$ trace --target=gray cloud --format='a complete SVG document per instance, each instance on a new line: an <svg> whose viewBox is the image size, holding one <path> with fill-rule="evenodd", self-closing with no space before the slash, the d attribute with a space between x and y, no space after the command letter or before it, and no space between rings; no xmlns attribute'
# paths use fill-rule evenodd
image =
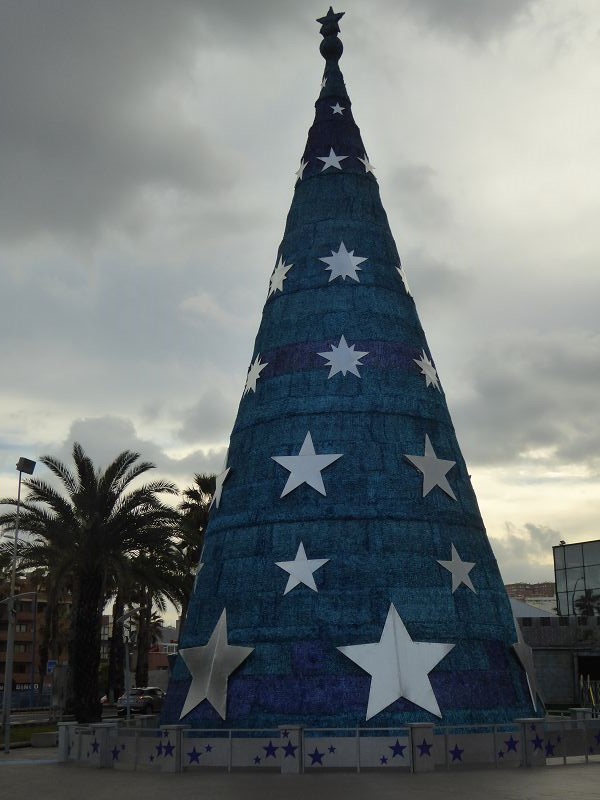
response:
<svg viewBox="0 0 600 800"><path fill-rule="evenodd" d="M230 396L226 397L222 391L215 389L205 391L194 406L185 410L181 415L182 423L177 432L177 437L188 444L200 442L211 444L221 442L228 437L232 427L237 403L239 399Z"/></svg>
<svg viewBox="0 0 600 800"><path fill-rule="evenodd" d="M429 28L479 41L486 40L505 33L529 12L540 0L400 0L397 6L400 10L410 13L421 23Z"/></svg>
<svg viewBox="0 0 600 800"><path fill-rule="evenodd" d="M525 580L532 582L542 582L554 580L552 553L552 547L558 544L563 537L559 531L546 526L533 523L527 523L520 527L511 522L506 522L502 536L490 536L490 541L501 570L502 576L505 583L518 582ZM526 563L527 577L524 577Z"/></svg>
<svg viewBox="0 0 600 800"><path fill-rule="evenodd" d="M498 464L514 462L536 450L547 451L539 456L549 465L573 462L585 462L593 473L597 473L600 455L600 406L597 401L600 390L600 337L585 332L546 333L542 335L524 331L520 335L505 332L493 339L486 337L484 346L477 348L468 362L465 380L469 383L454 408L455 422L462 433L463 447L470 460L478 464Z"/></svg>

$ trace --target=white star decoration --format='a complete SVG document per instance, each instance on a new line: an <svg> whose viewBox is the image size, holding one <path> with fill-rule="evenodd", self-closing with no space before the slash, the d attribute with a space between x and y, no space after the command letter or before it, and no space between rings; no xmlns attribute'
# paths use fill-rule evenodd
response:
<svg viewBox="0 0 600 800"><path fill-rule="evenodd" d="M206 645L183 649L179 651L193 679L180 715L180 720L206 698L224 720L226 717L228 676L254 651L253 647L232 646L228 644L226 614L225 608Z"/></svg>
<svg viewBox="0 0 600 800"><path fill-rule="evenodd" d="M392 602L389 609L379 642L338 647L342 653L371 675L371 680L366 720L368 720L402 697L439 717L441 713L428 674L453 648L455 644L443 643L417 642L413 641Z"/></svg>
<svg viewBox="0 0 600 800"><path fill-rule="evenodd" d="M341 276L344 281L347 276L355 281L360 282L356 272L361 269L358 265L368 259L354 256L354 250L348 251L343 241L342 241L336 254L332 249L332 256L318 259L328 264L325 269L331 271L329 282Z"/></svg>
<svg viewBox="0 0 600 800"><path fill-rule="evenodd" d="M286 265L283 256L280 255L278 263L271 277L268 295L268 298L277 291L283 292L283 282L286 278L287 273L293 266L294 264Z"/></svg>
<svg viewBox="0 0 600 800"><path fill-rule="evenodd" d="M333 148L330 148L330 152L328 156L320 157L316 157L324 162L322 169L322 172L329 167L334 167L340 170L342 169L340 162L348 156L339 156L334 152Z"/></svg>
<svg viewBox="0 0 600 800"><path fill-rule="evenodd" d="M396 268L402 280L406 293L410 296L412 296L408 282L406 274L403 267L401 266Z"/></svg>
<svg viewBox="0 0 600 800"><path fill-rule="evenodd" d="M310 432L307 432L305 439L298 455L294 456L272 456L271 458L290 472L285 486L280 497L283 497L305 482L325 497L326 493L321 475L322 470L340 458L344 454L316 454Z"/></svg>
<svg viewBox="0 0 600 800"><path fill-rule="evenodd" d="M451 545L451 552L452 556L450 561L437 560L440 565L451 572L452 576L452 594L462 584L466 585L473 593L477 593L469 576L469 574L475 565L475 562L466 562L462 561L456 550L453 542Z"/></svg>
<svg viewBox="0 0 600 800"><path fill-rule="evenodd" d="M359 157L358 158L359 161L364 165L366 174L367 173L373 173L375 168L374 167L369 161L367 155L365 154L363 158Z"/></svg>
<svg viewBox="0 0 600 800"><path fill-rule="evenodd" d="M309 162L307 161L305 162L302 158L300 167L295 173L299 180L302 180L303 176L303 173Z"/></svg>
<svg viewBox="0 0 600 800"><path fill-rule="evenodd" d="M525 671L529 690L534 710L537 710L537 701L538 689L532 648L525 643L518 620L513 615L513 619L517 634L518 639L517 643L513 644L513 648L518 659Z"/></svg>
<svg viewBox="0 0 600 800"><path fill-rule="evenodd" d="M209 508L214 504L218 509L220 504L223 487L223 485L230 471L230 468L225 468L216 478L216 485L215 492L211 501Z"/></svg>
<svg viewBox="0 0 600 800"><path fill-rule="evenodd" d="M414 362L420 367L421 373L426 378L426 386L428 387L432 384L439 392L440 390L439 382L436 370L432 363L427 356L423 349L421 359L413 359Z"/></svg>
<svg viewBox="0 0 600 800"><path fill-rule="evenodd" d="M323 77L321 84L321 88L322 90L325 86L327 81L327 77Z"/></svg>
<svg viewBox="0 0 600 800"><path fill-rule="evenodd" d="M423 487L422 496L425 497L434 487L438 486L453 499L456 500L454 493L447 480L446 475L456 462L437 458L427 434L425 434L425 450L423 456L411 455L404 455L423 475Z"/></svg>
<svg viewBox="0 0 600 800"><path fill-rule="evenodd" d="M330 352L317 353L319 356L328 360L326 366L331 367L328 379L339 372L345 377L348 371L360 378L357 366L363 366L360 359L369 354L368 351L354 351L355 345L348 346L344 336L342 334L338 346L332 344Z"/></svg>
<svg viewBox="0 0 600 800"><path fill-rule="evenodd" d="M290 574L284 591L284 595L300 584L304 584L311 589L316 592L318 591L312 574L330 560L328 559L307 559L304 546L301 541L294 561L275 562L275 564Z"/></svg>
<svg viewBox="0 0 600 800"><path fill-rule="evenodd" d="M258 354L254 362L250 365L247 376L245 387L243 392L243 396L250 391L256 392L256 383L260 376L261 371L268 365L268 362L264 363L260 363L260 354Z"/></svg>
<svg viewBox="0 0 600 800"><path fill-rule="evenodd" d="M334 114L344 115L343 114L344 109L345 111L345 107L341 107L338 101L334 106L331 106L332 109Z"/></svg>

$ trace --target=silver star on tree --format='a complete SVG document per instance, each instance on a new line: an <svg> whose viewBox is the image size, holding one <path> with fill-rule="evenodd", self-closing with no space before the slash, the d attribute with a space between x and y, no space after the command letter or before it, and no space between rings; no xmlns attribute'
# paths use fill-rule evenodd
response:
<svg viewBox="0 0 600 800"><path fill-rule="evenodd" d="M271 277L268 295L268 298L277 291L283 292L283 282L286 278L287 273L293 266L294 264L286 265L283 256L280 256L277 264Z"/></svg>
<svg viewBox="0 0 600 800"><path fill-rule="evenodd" d="M179 652L193 678L180 715L180 720L206 698L224 720L226 716L228 678L250 654L255 649L251 647L235 646L228 644L226 613L224 609L206 645L182 649Z"/></svg>
<svg viewBox="0 0 600 800"><path fill-rule="evenodd" d="M337 156L332 147L331 146L329 155L322 157L317 157L318 159L324 161L323 165L322 170L323 171L329 167L333 167L340 170L343 169L340 162L349 156Z"/></svg>
<svg viewBox="0 0 600 800"><path fill-rule="evenodd" d="M373 165L369 162L367 155L365 153L364 157L358 157L358 160L362 163L365 168L365 172L368 173L373 173L375 169Z"/></svg>
<svg viewBox="0 0 600 800"><path fill-rule="evenodd" d="M283 497L305 482L325 497L326 493L321 475L321 471L340 458L344 454L316 454L310 432L307 432L305 439L298 455L294 456L277 456L270 457L290 472L288 479L280 497Z"/></svg>
<svg viewBox="0 0 600 800"><path fill-rule="evenodd" d="M439 391L441 391L436 370L432 363L427 356L424 350L422 350L422 355L420 359L413 359L414 362L420 367L421 373L426 378L426 385L428 388L431 384Z"/></svg>
<svg viewBox="0 0 600 800"><path fill-rule="evenodd" d="M368 351L355 351L355 345L348 346L344 336L342 334L338 346L331 344L331 352L326 352L318 353L319 356L328 360L326 366L331 367L328 379L339 372L345 377L348 371L360 378L357 366L363 366L360 359L369 354Z"/></svg>
<svg viewBox="0 0 600 800"><path fill-rule="evenodd" d="M469 575L476 562L468 562L462 561L453 543L451 545L451 561L437 560L440 565L451 572L452 576L452 594L462 584L466 585L474 594L476 591Z"/></svg>
<svg viewBox="0 0 600 800"><path fill-rule="evenodd" d="M304 584L311 589L316 592L318 591L312 574L330 560L328 559L307 559L304 544L300 542L296 556L293 561L274 562L278 566L290 574L284 591L284 595L300 584Z"/></svg>
<svg viewBox="0 0 600 800"><path fill-rule="evenodd" d="M250 366L247 376L245 387L243 392L243 396L250 391L256 392L256 383L259 378L262 371L268 364L268 362L264 363L260 363L260 354L258 354L254 362Z"/></svg>
<svg viewBox="0 0 600 800"><path fill-rule="evenodd" d="M371 675L371 681L366 719L368 720L402 697L439 717L441 713L428 674L455 646L450 643L437 643L413 641L392 602L389 609L379 642L338 647L342 653Z"/></svg>
<svg viewBox="0 0 600 800"><path fill-rule="evenodd" d="M423 483L422 496L425 497L436 485L440 488L453 499L456 500L454 493L446 477L446 475L457 462L437 458L437 457L427 434L425 434L425 450L423 456L411 455L405 454L405 456L423 475Z"/></svg>
<svg viewBox="0 0 600 800"><path fill-rule="evenodd" d="M212 498L209 508L214 504L218 509L219 507L224 483L227 478L231 468L225 468L216 478L216 485L215 492Z"/></svg>
<svg viewBox="0 0 600 800"><path fill-rule="evenodd" d="M338 101L336 104L332 106L331 107L333 111L333 114L338 114L343 116L343 112L345 109L345 107L341 107L341 106Z"/></svg>
<svg viewBox="0 0 600 800"><path fill-rule="evenodd" d="M513 649L521 665L525 671L528 687L534 710L537 710L537 697L539 693L535 668L532 648L524 641L518 620L513 616L514 623L517 634L517 642L513 645Z"/></svg>
<svg viewBox="0 0 600 800"><path fill-rule="evenodd" d="M403 267L401 265L396 268L399 274L404 286L406 293L410 296L412 296L409 285L407 277Z"/></svg>
<svg viewBox="0 0 600 800"><path fill-rule="evenodd" d="M305 161L302 158L300 167L295 173L298 178L298 180L302 180L303 176L303 173L309 162L310 161Z"/></svg>
<svg viewBox="0 0 600 800"><path fill-rule="evenodd" d="M358 265L367 260L367 258L359 257L354 256L354 250L348 251L343 241L341 241L340 246L337 253L332 250L332 256L318 259L329 265L325 269L331 272L329 282L333 281L336 277L341 277L344 281L347 276L358 282L360 282L356 272L362 270Z"/></svg>

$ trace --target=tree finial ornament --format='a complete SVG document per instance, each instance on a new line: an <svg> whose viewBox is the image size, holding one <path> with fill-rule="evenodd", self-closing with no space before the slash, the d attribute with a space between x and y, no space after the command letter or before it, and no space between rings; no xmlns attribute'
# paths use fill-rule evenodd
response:
<svg viewBox="0 0 600 800"><path fill-rule="evenodd" d="M320 51L323 57L328 61L333 61L337 62L341 56L343 51L343 45L336 35L341 31L338 23L345 12L335 13L330 5L327 15L316 20L321 24L320 34L324 37L320 45Z"/></svg>

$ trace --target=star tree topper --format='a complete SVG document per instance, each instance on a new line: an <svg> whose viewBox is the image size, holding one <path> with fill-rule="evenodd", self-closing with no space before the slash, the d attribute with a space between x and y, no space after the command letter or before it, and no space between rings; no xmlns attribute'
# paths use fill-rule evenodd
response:
<svg viewBox="0 0 600 800"><path fill-rule="evenodd" d="M338 647L342 653L371 675L371 681L366 718L368 720L402 697L441 718L441 713L428 674L455 646L451 643L414 642L392 602L389 609L379 642Z"/></svg>
<svg viewBox="0 0 600 800"><path fill-rule="evenodd" d="M358 265L367 260L366 258L354 256L354 250L348 251L343 241L341 241L337 254L332 249L332 256L318 259L329 265L325 269L331 271L329 282L333 281L336 278L341 276L344 281L347 276L358 282L357 270L361 269Z"/></svg>
<svg viewBox="0 0 600 800"><path fill-rule="evenodd" d="M338 346L331 344L331 352L326 352L318 353L319 356L328 360L326 366L331 367L328 379L341 371L344 378L348 371L360 378L361 376L358 371L357 366L363 366L360 359L369 354L368 351L355 351L355 345L348 346L344 336L342 334Z"/></svg>
<svg viewBox="0 0 600 800"><path fill-rule="evenodd" d="M250 654L255 649L251 647L228 645L226 610L224 609L206 645L197 647L183 649L179 651L192 677L192 681L180 716L180 720L206 698L224 720L226 716L228 679L231 674Z"/></svg>
<svg viewBox="0 0 600 800"><path fill-rule="evenodd" d="M437 458L427 434L425 434L425 450L423 456L411 455L404 455L423 475L423 483L422 496L424 497L434 488L438 486L455 501L456 497L446 477L446 475L457 462Z"/></svg>
<svg viewBox="0 0 600 800"><path fill-rule="evenodd" d="M283 497L305 482L325 497L326 493L321 475L321 471L341 457L344 454L316 454L309 430L298 455L294 456L272 456L271 458L290 472L288 479L280 497Z"/></svg>
<svg viewBox="0 0 600 800"><path fill-rule="evenodd" d="M284 591L284 595L300 584L304 584L311 589L316 592L318 591L312 574L330 560L328 559L307 559L304 544L300 542L295 559L291 561L275 562L275 564L290 574Z"/></svg>

